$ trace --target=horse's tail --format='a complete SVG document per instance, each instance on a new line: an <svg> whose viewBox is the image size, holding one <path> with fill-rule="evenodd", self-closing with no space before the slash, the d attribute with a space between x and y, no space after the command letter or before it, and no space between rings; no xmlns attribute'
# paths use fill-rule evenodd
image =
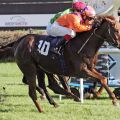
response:
<svg viewBox="0 0 120 120"><path fill-rule="evenodd" d="M13 49L12 47L3 47L5 48L0 48L0 60L11 58L14 58Z"/></svg>
<svg viewBox="0 0 120 120"><path fill-rule="evenodd" d="M27 35L25 35L21 37L17 40L12 42L5 45L0 45L0 60L3 59L1 60L9 58L14 58L14 50L21 40L25 38L25 37L29 35L28 33Z"/></svg>

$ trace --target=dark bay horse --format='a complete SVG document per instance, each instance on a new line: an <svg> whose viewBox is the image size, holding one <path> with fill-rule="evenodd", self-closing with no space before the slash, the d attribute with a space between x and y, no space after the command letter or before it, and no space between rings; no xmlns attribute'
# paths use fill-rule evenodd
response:
<svg viewBox="0 0 120 120"><path fill-rule="evenodd" d="M60 94L72 97L75 100L73 101L78 101L76 102L80 101L79 97L78 97L71 92L67 82L66 77L58 76L55 77L55 75L48 73L37 67L37 73L38 85L36 85L36 89L41 95L41 99L45 99L46 96L47 98L49 102L49 103L55 107L59 106L58 105L53 99L49 93L46 88L45 81L45 74L47 75L48 79L48 86L54 93L59 94ZM7 58L11 57L14 58L14 54L13 50L16 44L16 41L8 44L6 45L8 46L1 46L0 51L0 60L2 59L3 61L6 57ZM26 84L28 84L28 82L25 76L23 76L22 82Z"/></svg>
<svg viewBox="0 0 120 120"><path fill-rule="evenodd" d="M100 23L100 27L94 29L90 31L81 33L77 33L76 37L67 44L64 48L64 50L63 55L59 56L57 56L50 52L50 49L52 45L52 40L50 41L46 39L46 36L39 35L33 34L25 36L20 39L15 47L14 52L16 62L18 66L26 78L28 82L29 88L29 96L31 97L39 112L42 112L42 109L37 100L36 91L36 81L35 83L37 72L37 67L46 71L49 73L67 76L88 77L92 77L96 78L101 82L102 86L100 89L103 87L105 88L111 98L114 105L117 105L117 100L114 94L110 89L107 84L107 79L95 70L94 61L94 57L104 42L105 41L114 46L118 48L120 48L120 32L119 23L109 17L100 17L99 19Z"/></svg>

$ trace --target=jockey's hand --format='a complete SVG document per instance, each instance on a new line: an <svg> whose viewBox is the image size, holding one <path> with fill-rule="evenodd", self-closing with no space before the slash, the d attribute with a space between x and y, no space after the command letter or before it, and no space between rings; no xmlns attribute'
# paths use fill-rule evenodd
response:
<svg viewBox="0 0 120 120"><path fill-rule="evenodd" d="M100 27L100 22L99 21L95 21L93 25L92 24L92 28L96 28Z"/></svg>
<svg viewBox="0 0 120 120"><path fill-rule="evenodd" d="M92 25L88 25L87 28L89 30L93 29L92 28Z"/></svg>

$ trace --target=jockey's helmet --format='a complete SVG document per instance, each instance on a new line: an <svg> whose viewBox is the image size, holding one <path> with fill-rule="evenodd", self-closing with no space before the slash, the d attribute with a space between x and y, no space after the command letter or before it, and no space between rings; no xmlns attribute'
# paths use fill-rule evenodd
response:
<svg viewBox="0 0 120 120"><path fill-rule="evenodd" d="M92 18L96 16L96 13L94 8L90 6L87 6L87 9L85 11L85 15Z"/></svg>
<svg viewBox="0 0 120 120"><path fill-rule="evenodd" d="M77 11L81 12L81 14L84 12L87 7L87 5L83 2L73 2L72 6L73 10L77 10Z"/></svg>

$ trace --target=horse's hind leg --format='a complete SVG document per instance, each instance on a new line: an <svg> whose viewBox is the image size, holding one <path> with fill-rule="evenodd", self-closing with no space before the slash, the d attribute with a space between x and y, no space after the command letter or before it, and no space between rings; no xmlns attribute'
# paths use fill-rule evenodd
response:
<svg viewBox="0 0 120 120"><path fill-rule="evenodd" d="M33 64L32 63L24 64L20 65L22 64L17 63L19 67L23 73L26 78L27 82L28 82L29 90L29 95L33 101L39 112L42 112L43 111L41 107L38 102L36 92L36 66Z"/></svg>
<svg viewBox="0 0 120 120"><path fill-rule="evenodd" d="M46 88L45 82L45 78L43 79L41 78L41 74L43 71L42 72L40 68L37 68L37 76L39 84L39 88L40 86L44 91L47 98L50 104L54 105L54 107L58 107L58 105L53 99L50 95Z"/></svg>
<svg viewBox="0 0 120 120"><path fill-rule="evenodd" d="M67 78L65 77L58 76L61 83L63 87L66 91L71 92L70 88L67 82Z"/></svg>
<svg viewBox="0 0 120 120"><path fill-rule="evenodd" d="M43 89L36 85L36 90L42 95L41 98L43 101L45 98L45 94ZM25 76L24 75L22 81L23 83L28 85L28 82ZM38 84L39 86L39 82L38 80Z"/></svg>
<svg viewBox="0 0 120 120"><path fill-rule="evenodd" d="M44 82L45 81L45 74L44 71L37 68L37 79L38 79L38 86L36 87L37 91L41 94L41 99L44 100L46 99L46 96L44 91L43 88L41 88L41 81L43 81ZM38 71L38 70L40 70ZM39 74L38 73L39 72ZM41 79L39 80L39 79ZM40 80L42 80L40 81Z"/></svg>
<svg viewBox="0 0 120 120"><path fill-rule="evenodd" d="M49 85L48 86L53 92L54 90L54 93L63 95L70 96L76 101L78 101L76 102L80 101L79 97L78 97L72 93L67 91L61 87L60 86L52 74L46 74L48 75L48 79Z"/></svg>

